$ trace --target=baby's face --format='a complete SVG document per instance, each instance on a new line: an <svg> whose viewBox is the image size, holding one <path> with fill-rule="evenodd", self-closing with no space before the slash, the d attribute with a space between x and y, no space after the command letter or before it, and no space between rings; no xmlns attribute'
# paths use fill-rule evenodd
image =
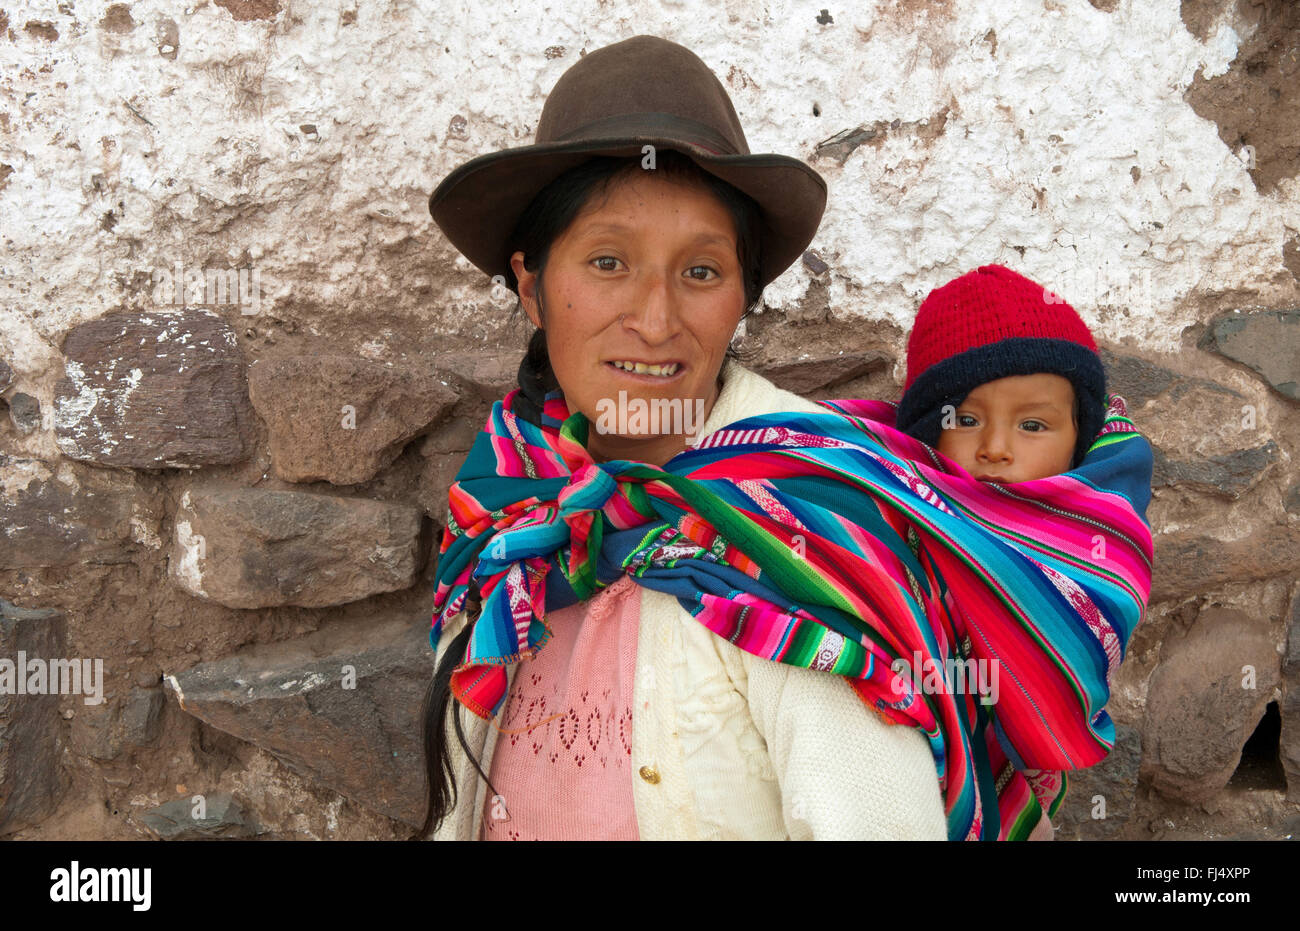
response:
<svg viewBox="0 0 1300 931"><path fill-rule="evenodd" d="M976 479L1006 483L1021 482L1063 473L1070 468L1077 437L1073 388L1069 380L1056 374L1039 374L1004 377L976 387L956 409L955 416L944 418L937 451L957 462Z"/></svg>

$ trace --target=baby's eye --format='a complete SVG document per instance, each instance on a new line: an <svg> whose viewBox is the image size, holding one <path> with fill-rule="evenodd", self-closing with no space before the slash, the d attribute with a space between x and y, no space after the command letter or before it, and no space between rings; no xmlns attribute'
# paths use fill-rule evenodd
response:
<svg viewBox="0 0 1300 931"><path fill-rule="evenodd" d="M709 276L717 277L718 275L715 269L708 266L698 265L687 269L688 276L700 281L709 280ZM704 275L696 274L703 271Z"/></svg>
<svg viewBox="0 0 1300 931"><path fill-rule="evenodd" d="M602 256L593 260L593 264L596 264L599 269L603 271L616 271L619 260L611 256Z"/></svg>
<svg viewBox="0 0 1300 931"><path fill-rule="evenodd" d="M1021 427L1029 432L1037 432L1048 429L1046 425L1039 421L1033 420L1029 420L1022 422Z"/></svg>
<svg viewBox="0 0 1300 931"><path fill-rule="evenodd" d="M974 415L966 414L957 414L957 426L970 427L978 426L978 420Z"/></svg>

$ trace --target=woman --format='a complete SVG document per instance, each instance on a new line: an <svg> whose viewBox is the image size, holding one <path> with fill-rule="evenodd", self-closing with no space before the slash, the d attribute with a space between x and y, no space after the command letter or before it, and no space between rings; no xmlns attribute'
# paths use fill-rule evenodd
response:
<svg viewBox="0 0 1300 931"><path fill-rule="evenodd" d="M894 537L904 525L890 506L827 521L842 493L825 485L879 466L872 493L895 497L898 465L861 440L861 425L779 389L725 357L736 326L766 285L801 254L815 233L826 199L823 180L797 159L750 154L727 94L705 64L681 46L644 35L591 53L562 76L543 108L535 145L480 157L454 171L430 197L431 213L452 242L482 270L507 279L537 330L520 371L520 388L498 404L453 487L439 570L434 635L439 664L424 709L431 825L439 839L768 839L980 837L994 788L978 767L984 713L959 701L931 702L898 687L884 662L914 646L950 652L961 625L938 637L914 620L944 614L940 558L909 557ZM1107 724L1093 689L1081 712L1088 738ZM1037 805L1025 790L1016 829L1023 837L1038 820Z"/></svg>

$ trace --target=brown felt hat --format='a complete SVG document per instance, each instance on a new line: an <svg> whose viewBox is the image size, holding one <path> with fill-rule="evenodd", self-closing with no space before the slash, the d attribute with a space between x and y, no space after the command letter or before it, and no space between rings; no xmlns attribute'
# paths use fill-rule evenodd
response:
<svg viewBox="0 0 1300 931"><path fill-rule="evenodd" d="M435 189L429 199L430 214L449 240L474 264L489 275L508 275L510 251L507 241L522 213L543 187L569 169L595 156L641 156L644 144L679 151L705 170L750 196L762 208L760 282L765 287L800 256L815 234L825 207L826 185L819 173L798 159L774 154L751 154L731 101L719 80L703 61L685 47L655 36L637 36L586 54L560 77L543 106L534 144L481 155L453 170Z"/></svg>

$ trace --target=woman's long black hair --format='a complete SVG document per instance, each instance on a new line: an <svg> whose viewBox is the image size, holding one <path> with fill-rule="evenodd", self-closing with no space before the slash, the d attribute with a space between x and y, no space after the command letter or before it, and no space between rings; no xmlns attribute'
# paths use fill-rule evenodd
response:
<svg viewBox="0 0 1300 931"><path fill-rule="evenodd" d="M478 586L471 580L465 607L470 616L463 630L443 648L425 695L420 718L428 789L426 819L411 839L423 839L449 815L456 805L457 789L447 735L448 710L459 743L493 793L498 794L466 741L458 704L450 694L450 676L463 659L479 608ZM611 182L643 170L639 158L596 157L569 170L543 188L521 216L510 238L510 252L523 251L525 269L538 274L538 292L551 245L597 194L607 194ZM654 170L672 179L703 184L731 213L737 233L738 257L744 278L745 316L755 310L761 297L760 272L761 210L753 200L729 184L699 168L690 158L668 149L658 153ZM516 413L539 426L545 394L559 387L550 365L544 328L533 332L517 375L521 395L516 398ZM507 284L517 293L519 284L512 271L507 270ZM735 358L738 352L729 346L727 356Z"/></svg>

